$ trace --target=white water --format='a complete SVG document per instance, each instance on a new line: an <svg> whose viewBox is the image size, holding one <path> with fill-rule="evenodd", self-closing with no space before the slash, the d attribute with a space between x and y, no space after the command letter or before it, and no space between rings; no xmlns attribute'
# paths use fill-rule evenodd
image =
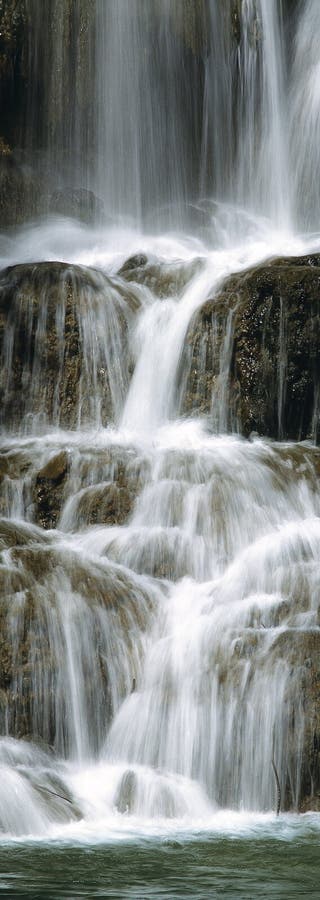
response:
<svg viewBox="0 0 320 900"><path fill-rule="evenodd" d="M275 758L286 805L298 808L306 723L300 690L305 647L319 629L318 606L320 537L317 471L319 453L311 444L291 445L213 433L226 427L226 395L213 396L211 419L182 420L184 343L192 316L229 275L276 255L297 255L320 249L320 238L294 236L291 229L293 179L288 177L289 155L282 24L277 3L259 0L258 17L250 0L243 4L241 41L231 67L216 3L210 1L211 51L206 58L201 173L203 191L213 186L207 175L212 153L215 165L215 199L190 204L189 211L203 215L205 226L196 234L148 231L140 225L90 229L61 218L33 225L1 238L1 265L54 259L97 268L77 307L84 361L75 431L62 430L58 405L50 421L32 415L39 393L46 398L46 369L25 371L25 417L2 439L6 468L1 489L1 574L4 584L4 619L13 655L12 703L1 697L0 786L0 822L4 838L29 835L70 840L100 840L113 836L217 830L248 834L253 828L274 829L275 788L271 762ZM169 171L159 155L164 137L165 95L154 118L153 103L159 77L159 62L142 55L136 0L120 5L108 4L112 20L103 19L97 53L106 53L105 43L117 40L108 55L109 79L100 84L98 104L101 158L97 178L102 185L107 155L113 160L106 181L113 215L128 211L140 223L144 206L168 201L165 180L173 205L186 200L189 175L186 155L174 155L181 141L180 84L171 69L178 44L170 39L170 4L163 3L164 16L157 40L166 48L167 79L163 91L170 96ZM34 479L48 461L66 449L68 466L57 530L44 531L35 526ZM158 281L193 262L181 287L159 297L159 285L129 285L118 271L129 255L143 251L158 270ZM131 504L120 524L105 524L98 514L110 487L120 494L126 483L132 488ZM237 154L231 152L232 98L235 70L239 73L240 93ZM101 370L108 375L112 397L112 424L104 428ZM305 27L315 27L316 6L307 4L292 70L297 74ZM5 348L4 378L10 387L14 317ZM316 172L316 89L309 171ZM24 734L24 715L31 726L32 743L10 739L9 734ZM281 427L285 372L280 359L279 432ZM228 333L220 363L221 382L228 368ZM151 87L142 106L141 85L152 71ZM119 338L122 315L126 318L127 342L124 348ZM291 146L304 166L296 128ZM64 350L62 336L58 382L63 378ZM45 313L38 337L39 355L46 324ZM283 831L297 828L294 818L284 820ZM255 49L261 27L265 40ZM302 191L302 175L293 197ZM61 320L65 295L61 287Z"/></svg>
<svg viewBox="0 0 320 900"><path fill-rule="evenodd" d="M98 840L107 834L120 835L165 829L250 828L252 812L274 807L274 780L270 761L275 756L284 792L289 777L292 805L299 801L300 760L305 724L288 661L280 643L289 634L305 635L317 628L318 565L320 548L319 503L313 466L318 452L307 446L282 445L210 434L210 422L177 419L181 394L173 388L190 317L224 276L274 253L300 253L316 243L267 231L265 225L259 240L208 250L197 241L175 238L145 238L143 247L154 253L169 246L171 259L201 259L201 266L177 297L159 299L148 289L129 286L143 301L129 336L136 362L118 428L5 438L3 451L9 460L22 453L28 471L3 479L6 514L19 534L23 519L33 520L30 486L33 474L61 449L67 448L70 466L57 533L24 526L20 561L9 548L3 555L3 574L18 570L26 580L26 588L13 595L9 614L19 673L20 638L28 612L28 591L32 585L35 620L29 648L33 698L33 732L51 741L53 723L55 755L44 758L32 745L14 744L11 757L5 759L6 787L0 806L4 834L29 834ZM89 525L90 501L116 483L122 466L138 487L130 516L122 525ZM113 250L113 236L80 230L83 246L65 256L83 264L95 261L109 276L123 261L121 238L130 250L141 248L141 235L118 235L118 254ZM55 256L61 235L61 228L42 229L43 257ZM20 259L29 259L32 232L21 237ZM11 732L15 719L8 709L2 722ZM55 661L52 670L40 649L45 644ZM295 709L294 736L287 699L288 691ZM78 233L67 222L65 241ZM118 275L115 283L121 291L129 288ZM295 742L294 759L287 755L291 740ZM28 553L39 563L29 571ZM45 563L49 552L54 553L54 565ZM226 819L220 809L233 807ZM234 811L248 809L244 819ZM23 690L19 674L15 690ZM90 319L85 339L90 343ZM137 688L130 694L133 677Z"/></svg>
<svg viewBox="0 0 320 900"><path fill-rule="evenodd" d="M199 196L237 205L255 214L269 216L278 227L318 228L319 192L318 188L320 107L318 50L319 0L304 0L296 5L275 0L207 0L203 5L176 0L108 0L97 0L94 6L84 1L73 18L68 4L61 7L60 0L51 0L51 18L38 0L27 0L28 15L34 26L29 34L30 82L28 88L24 148L28 161L48 180L50 189L93 189L108 216L150 230L166 231L168 227L207 228L207 207L197 205Z"/></svg>

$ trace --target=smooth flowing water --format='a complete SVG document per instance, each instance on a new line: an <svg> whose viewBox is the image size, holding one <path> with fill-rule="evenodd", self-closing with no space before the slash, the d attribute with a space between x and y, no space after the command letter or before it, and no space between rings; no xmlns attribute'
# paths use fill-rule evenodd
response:
<svg viewBox="0 0 320 900"><path fill-rule="evenodd" d="M31 27L28 35L29 79L22 143L27 160L43 175L50 190L91 189L104 204L105 214L115 220L165 232L171 227L188 227L189 232L206 228L208 220L207 208L198 203L199 197L239 205L242 210L271 218L275 226L318 229L319 192L318 187L320 101L317 44L319 29L319 3L315 0L191 0L59 0L25 0Z"/></svg>
<svg viewBox="0 0 320 900"><path fill-rule="evenodd" d="M218 372L208 416L183 414L189 374L188 331L206 300L215 300L226 277L274 256L297 256L320 249L320 235L301 236L293 230L296 221L318 228L316 190L319 108L315 78L318 7L312 0L301 5L289 24L276 0L244 0L238 6L236 46L229 26L234 5L207 0L197 37L203 75L199 84L189 59L194 78L186 98L186 4L155 0L154 16L145 0L97 0L94 35L89 40L94 111L87 120L68 115L83 84L77 67L69 69L64 94L60 75L65 67L64 18L58 19L50 79L39 49L46 27L39 4L26 0L34 15L34 70L43 74L42 109L65 104L64 129L47 125L47 162L52 176L74 148L74 176L103 196L111 222L90 227L56 216L1 236L0 265L35 264L1 275L1 292L13 291L2 352L2 479L0 489L0 573L3 595L1 618L5 671L0 700L0 888L5 896L60 897L273 897L317 896L317 850L320 824L317 813L300 814L308 724L301 689L309 650L319 630L320 499L318 485L319 451L312 442L281 443L286 372L284 315L280 315L277 384L278 441L240 436L237 420L228 434L233 312L231 308L222 343L212 342ZM91 126L96 141L94 175L85 150ZM81 55L74 7L72 64ZM282 813L277 819L274 767L279 775ZM17 347L21 346L21 391L16 396ZM301 101L306 125L295 126ZM213 335L219 325L213 311ZM298 99L312 96L311 106Z"/></svg>

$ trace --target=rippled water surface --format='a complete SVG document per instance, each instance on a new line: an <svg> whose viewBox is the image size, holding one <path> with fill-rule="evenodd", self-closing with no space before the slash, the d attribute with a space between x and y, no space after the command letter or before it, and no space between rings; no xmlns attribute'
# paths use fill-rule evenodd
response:
<svg viewBox="0 0 320 900"><path fill-rule="evenodd" d="M133 839L127 834L123 840L104 843L79 845L10 844L2 846L0 853L0 890L3 897L33 898L33 900L59 900L63 898L151 898L181 898L192 897L196 900L206 897L245 900L268 897L278 900L306 896L315 900L319 897L319 824L316 816L307 815L300 820L288 817L282 820L252 826L251 833L220 832L201 835L159 834L151 839L142 837Z"/></svg>

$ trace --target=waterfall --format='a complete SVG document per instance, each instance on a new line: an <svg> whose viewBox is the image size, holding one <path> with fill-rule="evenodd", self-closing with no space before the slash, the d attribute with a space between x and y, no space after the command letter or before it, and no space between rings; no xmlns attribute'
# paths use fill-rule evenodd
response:
<svg viewBox="0 0 320 900"><path fill-rule="evenodd" d="M318 228L318 167L317 44L320 23L317 0L298 4L288 23L287 5L275 0L102 0L73 2L25 0L33 25L28 38L30 85L22 151L48 183L47 206L40 211L56 216L1 236L0 309L1 369L0 547L1 623L0 658L0 828L6 837L26 834L51 837L122 827L129 818L134 829L170 819L192 828L210 824L222 809L260 813L274 809L274 763L279 774L282 810L299 810L312 799L316 778L316 662L319 645L319 567L320 545L319 450L315 444L319 426L318 316L319 238L294 234L295 225ZM91 227L70 220L75 208L60 208L61 195L75 202L77 191L96 194L98 215Z"/></svg>
<svg viewBox="0 0 320 900"><path fill-rule="evenodd" d="M245 0L239 6L237 27L239 31L237 44L230 23L226 34L224 21L226 12L219 3L213 0L209 3L210 49L206 65L204 104L203 181L212 168L215 193L220 200L236 201L242 207L268 216L281 227L290 223L290 208L288 184L288 159L286 118L287 114L284 84L284 56L281 11L281 4L270 0ZM206 186L209 191L211 186L207 179ZM231 14L230 3L227 8Z"/></svg>
<svg viewBox="0 0 320 900"><path fill-rule="evenodd" d="M199 197L239 204L242 209L269 217L279 226L286 228L304 207L305 193L301 188L302 179L309 197L317 143L316 83L311 59L305 68L301 64L310 35L316 35L317 2L296 17L292 50L292 29L285 28L282 4L276 0L228 0L223 4L218 0L190 3L186 0L156 0L152 5L146 0L98 0L94 3L48 0L41 4L26 0L32 27L29 37L30 81L24 142L37 156L40 169L51 185L49 208L59 209L59 189L68 187L71 213L75 189L91 189L103 203L106 215L162 228L163 222L181 225L200 222L208 214L193 207ZM310 165L304 160L295 125L301 107L304 111L306 129L312 131Z"/></svg>
<svg viewBox="0 0 320 900"><path fill-rule="evenodd" d="M285 806L299 807L309 724L302 698L304 665L318 630L319 497L317 490L318 451L309 444L268 443L261 438L247 442L235 435L218 435L227 426L234 318L230 314L223 342L214 342L220 386L213 393L210 419L181 417L190 363L184 349L190 324L208 296L218 295L227 273L246 268L260 249L241 246L233 251L223 248L197 261L171 265L171 293L165 264L151 267L153 288L125 280L134 270L124 265L115 276L64 263L24 265L5 270L0 292L4 309L14 289L15 302L4 347L6 433L2 445L1 520L2 638L6 664L0 713L3 754L12 746L4 806L10 802L10 791L28 792L30 816L21 828L48 833L56 823L94 816L131 814L143 822L150 817L209 821L217 808L264 810L273 806L274 782L271 760L275 758ZM279 430L283 428L288 341L284 307L280 297L278 395ZM30 735L44 744L39 764L37 747L30 744L29 757L17 765L18 736ZM2 813L2 828L20 834L18 808L13 806L10 820ZM102 367L110 386L110 403L106 412L106 382L97 376ZM24 394L15 393L17 357ZM69 413L74 404L73 431L64 431ZM69 329L76 338L76 353L72 356ZM25 336L25 357L19 344L21 327ZM77 363L72 391L69 369ZM50 387L52 358L57 382ZM165 297L157 295L165 282Z"/></svg>
<svg viewBox="0 0 320 900"><path fill-rule="evenodd" d="M319 88L319 59L317 51L317 37L320 20L319 4L314 0L300 7L300 14L295 35L292 71L290 130L291 152L291 167L297 216L307 228L318 228L319 193L317 179L314 174L319 168L320 93ZM308 140L303 139L307 134Z"/></svg>
<svg viewBox="0 0 320 900"><path fill-rule="evenodd" d="M28 37L29 66L28 101L22 142L51 187L47 202L50 210L68 209L67 190L71 215L76 207L75 189L93 191L100 202L91 208L101 217L102 200L106 216L163 229L163 222L179 227L207 222L209 197L271 219L281 229L298 225L315 227L318 199L313 174L318 165L317 37L320 17L317 0L309 0L289 10L281 0L194 0L156 0L152 5L146 0L97 0L93 3L55 0L46 0L40 5L34 0L25 0L32 27ZM82 194L82 207L95 201ZM303 134L309 134L309 146L306 154ZM200 210L197 204L199 198L207 202Z"/></svg>
<svg viewBox="0 0 320 900"><path fill-rule="evenodd" d="M97 39L97 135L98 157L97 190L105 199L106 208L116 215L131 215L137 222L149 212L169 203L174 206L187 201L193 176L192 153L189 148L190 134L194 135L195 147L192 152L196 155L197 113L197 88L195 84L190 97L186 87L187 66L195 67L191 50L187 51L183 44L183 12L180 4L172 4L169 0L151 5L143 0L123 0L119 3L100 0L97 5L98 34Z"/></svg>

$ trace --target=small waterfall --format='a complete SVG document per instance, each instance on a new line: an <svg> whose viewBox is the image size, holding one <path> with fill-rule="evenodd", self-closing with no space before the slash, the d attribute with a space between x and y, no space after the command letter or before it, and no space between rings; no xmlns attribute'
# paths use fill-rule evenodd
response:
<svg viewBox="0 0 320 900"><path fill-rule="evenodd" d="M66 421L70 426L99 425L118 417L123 405L129 381L128 336L134 314L140 303L141 292L110 281L101 272L57 263L51 264L41 263L32 267L19 266L3 271L0 284L0 302L2 309L10 307L3 344L1 385L2 401L2 421L14 428L19 421L20 430L38 432L42 427L63 425Z"/></svg>
<svg viewBox="0 0 320 900"><path fill-rule="evenodd" d="M197 156L197 87L195 83L190 96L186 86L189 66L195 70L191 49L187 48L183 42L184 6L167 0L151 4L145 0L124 0L120 2L99 0L97 4L97 130L98 164L97 192L105 198L106 207L112 214L130 216L139 222L146 213L168 204L174 207L188 200L195 167L191 155ZM189 147L191 133L195 144L191 154Z"/></svg>
<svg viewBox="0 0 320 900"><path fill-rule="evenodd" d="M227 4L225 11L215 0L209 2L210 51L206 63L204 101L203 152L203 187L211 192L210 173L214 184L214 191L219 199L238 203L241 207L269 216L280 227L290 223L290 207L288 183L288 155L286 143L286 106L283 64L284 59L281 10L281 5L274 0L244 0L238 5L232 27L232 4ZM225 28L226 11L229 15Z"/></svg>
<svg viewBox="0 0 320 900"><path fill-rule="evenodd" d="M36 160L39 172L45 181L47 195L44 199L44 213L50 205L50 193L54 194L66 186L73 187L89 188L90 167L89 160L93 150L93 117L91 87L94 82L95 72L94 48L95 44L94 5L86 0L45 0L40 4L35 0L26 0L27 19L30 24L26 37L26 49L28 53L28 90L22 141L28 154L27 159Z"/></svg>
<svg viewBox="0 0 320 900"><path fill-rule="evenodd" d="M290 105L290 129L291 169L295 200L296 214L299 224L308 229L318 228L319 218L319 191L318 180L315 174L319 171L320 105L318 37L320 22L320 10L317 0L310 0L305 4L300 4L300 13L295 34Z"/></svg>
<svg viewBox="0 0 320 900"><path fill-rule="evenodd" d="M28 33L29 70L28 101L22 137L23 157L32 162L46 181L47 195L42 197L40 210L101 217L102 211L115 219L163 228L162 224L198 228L210 222L210 204L198 206L199 196L233 204L245 211L270 218L276 226L285 229L298 223L315 229L319 197L314 187L314 173L318 167L319 108L317 86L317 36L319 28L319 10L317 0L290 7L279 0L206 0L153 0L97 0L93 3L55 0L26 0L27 15L32 25ZM308 153L303 135L309 134Z"/></svg>

